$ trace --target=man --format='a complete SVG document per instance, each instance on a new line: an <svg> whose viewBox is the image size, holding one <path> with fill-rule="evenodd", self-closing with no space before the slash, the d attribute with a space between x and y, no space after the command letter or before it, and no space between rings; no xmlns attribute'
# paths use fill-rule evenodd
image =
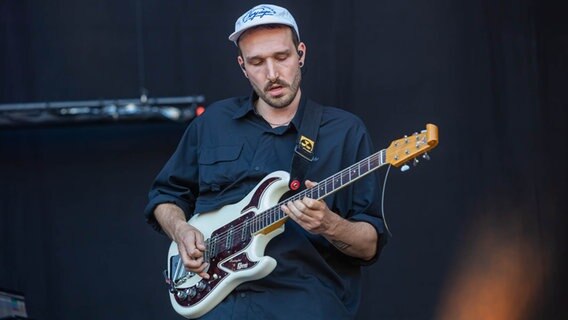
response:
<svg viewBox="0 0 568 320"><path fill-rule="evenodd" d="M205 246L203 233L186 222L193 214L214 211L228 204L238 202L249 193L264 176L276 170L289 171L305 109L316 104L303 95L300 85L302 76L301 69L306 60L307 47L300 39L296 21L286 9L272 5L259 5L248 11L237 20L234 32L228 38L238 46L237 62L253 89L252 96L228 99L212 104L203 115L191 123L174 154L159 174L151 189L146 214L149 222L166 233L177 245L186 269L208 279L208 263L204 256ZM278 264L274 271L262 279L241 284L216 307L203 317L209 319L329 319L349 319L355 316L361 296L361 265L373 264L386 240L383 223L378 213L378 180L376 174L371 174L321 201L306 198L286 203L281 208L289 218L282 233L268 243L265 254L276 259ZM374 150L366 129L358 118L340 109L324 107L314 151L315 157L307 169L305 186L310 188L320 181L370 155Z"/></svg>

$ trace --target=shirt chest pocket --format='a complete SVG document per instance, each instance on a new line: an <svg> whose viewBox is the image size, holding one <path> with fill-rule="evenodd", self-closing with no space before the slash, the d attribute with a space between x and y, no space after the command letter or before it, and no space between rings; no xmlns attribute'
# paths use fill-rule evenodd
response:
<svg viewBox="0 0 568 320"><path fill-rule="evenodd" d="M199 158L199 165L200 187L201 191L219 191L228 185L233 183L240 178L248 171L248 165L242 156L243 144L238 145L219 146L202 149Z"/></svg>

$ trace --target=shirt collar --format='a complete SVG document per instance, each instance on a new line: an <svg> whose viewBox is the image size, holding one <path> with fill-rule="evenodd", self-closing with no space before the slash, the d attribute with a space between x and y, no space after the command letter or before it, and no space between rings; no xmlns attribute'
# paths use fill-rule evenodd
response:
<svg viewBox="0 0 568 320"><path fill-rule="evenodd" d="M255 100L258 99L258 95L253 90L251 94L246 98L243 99L241 104L240 104L239 108L236 109L233 115L233 119L238 119L243 117L249 113L250 112L254 114L256 114L256 112L253 105L253 101L257 101Z"/></svg>
<svg viewBox="0 0 568 320"><path fill-rule="evenodd" d="M233 119L238 119L243 117L250 113L257 115L257 113L252 103L259 98L257 94L253 90L249 97L244 99L244 100L240 107L234 112ZM296 128L300 127L305 108L306 102L307 100L305 92L302 92L301 98L299 104L298 109L291 122Z"/></svg>

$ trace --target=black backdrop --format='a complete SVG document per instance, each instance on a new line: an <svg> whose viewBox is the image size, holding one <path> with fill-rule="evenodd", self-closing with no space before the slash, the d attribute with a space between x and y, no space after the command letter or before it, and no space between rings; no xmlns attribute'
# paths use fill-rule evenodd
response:
<svg viewBox="0 0 568 320"><path fill-rule="evenodd" d="M561 319L567 316L565 277L567 168L566 86L568 82L568 28L562 16L563 8L551 2L520 0L441 1L336 1L274 1L294 12L307 48L304 88L315 100L350 110L365 120L377 147L386 147L390 140L421 129L427 121L439 124L441 139L430 161L405 174L392 170L386 192L385 213L394 235L378 263L365 271L366 285L359 319ZM151 122L7 128L0 130L0 286L26 292L30 315L37 319L175 319L161 275L169 242L146 226L141 214L150 182L176 146L185 125ZM226 39L237 16L257 2L247 1L12 1L0 0L0 103L137 97L144 86L153 97L204 94L209 101L248 93L248 85L235 62L235 47Z"/></svg>

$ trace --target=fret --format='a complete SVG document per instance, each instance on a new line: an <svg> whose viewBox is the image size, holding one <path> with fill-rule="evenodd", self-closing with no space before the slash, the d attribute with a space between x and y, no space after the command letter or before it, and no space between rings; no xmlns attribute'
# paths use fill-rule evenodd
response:
<svg viewBox="0 0 568 320"><path fill-rule="evenodd" d="M343 171L342 174L342 182L341 186L345 185L350 182L349 176L349 172L347 171Z"/></svg>
<svg viewBox="0 0 568 320"><path fill-rule="evenodd" d="M361 163L359 166L359 174L360 176L363 175L369 171L368 162L366 161L362 161L365 163Z"/></svg>
<svg viewBox="0 0 568 320"><path fill-rule="evenodd" d="M370 165L373 169L374 168L378 166L378 156L377 158L373 157L371 157L370 160Z"/></svg>

